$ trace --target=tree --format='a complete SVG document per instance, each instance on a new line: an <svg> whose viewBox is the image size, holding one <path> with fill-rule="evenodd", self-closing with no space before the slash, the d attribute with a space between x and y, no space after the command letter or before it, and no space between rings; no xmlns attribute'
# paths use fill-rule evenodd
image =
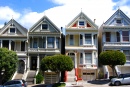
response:
<svg viewBox="0 0 130 87"><path fill-rule="evenodd" d="M72 60L69 56L63 55L56 55L52 56L46 56L46 57L42 59L41 64L41 70L43 71L50 70L56 72L67 71L71 71L72 70L74 65L73 66L73 61Z"/></svg>
<svg viewBox="0 0 130 87"><path fill-rule="evenodd" d="M113 76L114 76L114 72L115 72L117 76L117 73L115 69L115 66L118 65L124 65L126 61L126 59L125 54L119 51L115 51L113 50L111 51L105 51L100 53L99 58L99 62L103 65L108 65L112 68L113 72Z"/></svg>
<svg viewBox="0 0 130 87"><path fill-rule="evenodd" d="M73 69L74 65L72 60L69 56L63 55L56 55L52 56L47 56L42 59L41 64L40 66L42 71L50 70L55 72L58 73L66 71L71 71Z"/></svg>
<svg viewBox="0 0 130 87"><path fill-rule="evenodd" d="M10 79L12 75L14 72L15 70L16 72L16 70L18 59L16 52L9 50L6 48L0 48L0 78L1 76L0 81L1 79L0 83L1 81L4 82L5 82ZM1 74L2 72L3 74L4 75ZM4 69L4 73L3 71Z"/></svg>

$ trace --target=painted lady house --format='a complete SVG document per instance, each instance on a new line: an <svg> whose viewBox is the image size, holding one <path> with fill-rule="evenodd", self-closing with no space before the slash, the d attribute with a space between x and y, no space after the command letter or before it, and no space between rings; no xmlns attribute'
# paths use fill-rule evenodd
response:
<svg viewBox="0 0 130 87"><path fill-rule="evenodd" d="M75 81L75 77L80 80L82 79L85 80L95 80L97 77L98 58L98 26L88 17L82 12L81 12L64 28L66 28L65 43L65 51L66 55L69 55L72 59L74 64L74 68L71 72L67 72L66 75L67 81L71 82L74 81Z"/></svg>
<svg viewBox="0 0 130 87"><path fill-rule="evenodd" d="M100 52L102 51L113 50L117 50L123 52L126 56L126 61L125 65L119 66L121 65L116 66L116 71L118 74L125 73L129 73L130 71L130 18L123 12L119 9L100 27L99 32L99 43L100 41L99 46L100 44L99 48L101 49ZM104 66L104 74L106 74L108 78L113 75L112 73L112 69L108 66Z"/></svg>
<svg viewBox="0 0 130 87"><path fill-rule="evenodd" d="M8 23L4 23L6 24L0 29L0 46L1 48L5 47L9 49L10 50L12 50L16 52L18 57L19 62L18 63L18 67L15 73L14 74L13 78L11 79L15 79L22 78L22 76L26 73L27 67L26 69L27 61L26 63L27 55L27 29L25 28L13 19L11 19Z"/></svg>

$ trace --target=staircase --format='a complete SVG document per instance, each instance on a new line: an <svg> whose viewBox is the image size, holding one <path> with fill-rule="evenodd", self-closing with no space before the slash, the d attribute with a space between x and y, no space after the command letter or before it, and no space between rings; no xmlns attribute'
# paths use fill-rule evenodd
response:
<svg viewBox="0 0 130 87"><path fill-rule="evenodd" d="M75 69L71 70L73 71L68 71L67 74L67 82L74 82L75 80Z"/></svg>
<svg viewBox="0 0 130 87"><path fill-rule="evenodd" d="M29 85L34 84L34 79L36 72L37 71L32 70L31 69L28 73L26 80L28 84Z"/></svg>
<svg viewBox="0 0 130 87"><path fill-rule="evenodd" d="M23 75L22 73L17 73L14 79L22 79Z"/></svg>

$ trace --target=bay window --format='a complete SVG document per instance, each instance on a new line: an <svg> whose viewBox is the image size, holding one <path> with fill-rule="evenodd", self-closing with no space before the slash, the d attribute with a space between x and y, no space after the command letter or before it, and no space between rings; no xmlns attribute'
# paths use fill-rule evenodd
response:
<svg viewBox="0 0 130 87"><path fill-rule="evenodd" d="M83 36L84 35L80 34L80 45L83 45Z"/></svg>
<svg viewBox="0 0 130 87"><path fill-rule="evenodd" d="M59 37L56 37L56 48L59 48Z"/></svg>
<svg viewBox="0 0 130 87"><path fill-rule="evenodd" d="M105 36L106 34L106 42L110 42L110 32L106 32Z"/></svg>
<svg viewBox="0 0 130 87"><path fill-rule="evenodd" d="M43 37L43 48L46 48L46 37Z"/></svg>

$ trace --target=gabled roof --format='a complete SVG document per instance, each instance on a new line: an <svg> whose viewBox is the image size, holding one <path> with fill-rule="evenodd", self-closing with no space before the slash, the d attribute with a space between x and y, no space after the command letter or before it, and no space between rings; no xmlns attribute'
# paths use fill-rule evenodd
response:
<svg viewBox="0 0 130 87"><path fill-rule="evenodd" d="M49 19L46 15L44 16L32 26L29 30L29 32L33 32L38 25L39 25L44 21L45 21L51 25L51 27L52 25L54 29L58 32L60 32L60 29Z"/></svg>
<svg viewBox="0 0 130 87"><path fill-rule="evenodd" d="M84 20L88 20L86 21L88 22L95 28L99 27L86 15L82 12L80 12L68 25L65 27L69 27L70 26L79 19L80 19L81 15L82 16L86 19Z"/></svg>
<svg viewBox="0 0 130 87"><path fill-rule="evenodd" d="M126 22L129 24L130 24L130 18L123 12L121 11L123 10L118 9L104 24L105 25L110 25L111 22L116 18L123 18L125 21Z"/></svg>
<svg viewBox="0 0 130 87"><path fill-rule="evenodd" d="M2 27L0 31L0 35L3 34L4 30L5 32L7 28L13 23L17 28L23 35L27 35L27 29L25 28L16 21L13 19L11 19L7 24Z"/></svg>

